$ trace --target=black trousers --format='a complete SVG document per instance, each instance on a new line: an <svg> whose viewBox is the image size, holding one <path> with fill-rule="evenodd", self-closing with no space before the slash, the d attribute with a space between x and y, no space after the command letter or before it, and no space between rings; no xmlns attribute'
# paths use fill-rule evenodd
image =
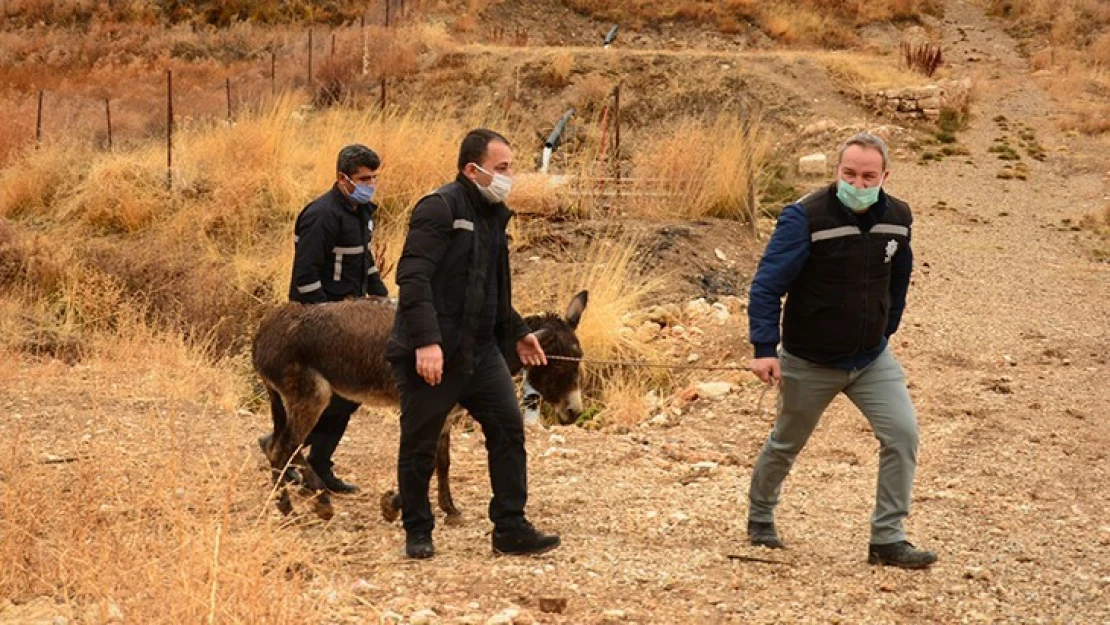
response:
<svg viewBox="0 0 1110 625"><path fill-rule="evenodd" d="M526 455L523 422L512 378L502 355L491 343L487 348L476 349L474 373L446 372L439 386L429 386L416 372L412 361L393 362L394 375L401 399L401 433L398 460L398 482L402 505L403 526L408 533L430 532L435 525L428 495L430 479L434 471L438 438L449 412L457 404L466 409L482 427L488 456L489 473L493 495L489 505L489 516L498 530L519 526L524 520L524 511L527 500Z"/></svg>
<svg viewBox="0 0 1110 625"><path fill-rule="evenodd" d="M309 460L313 466L328 468L332 466L332 456L344 434L352 415L358 408L360 404L334 394L313 429L309 434L305 442L309 448Z"/></svg>

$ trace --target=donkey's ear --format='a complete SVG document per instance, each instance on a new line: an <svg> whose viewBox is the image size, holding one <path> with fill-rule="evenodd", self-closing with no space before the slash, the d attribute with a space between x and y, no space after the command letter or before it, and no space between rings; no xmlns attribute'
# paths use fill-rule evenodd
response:
<svg viewBox="0 0 1110 625"><path fill-rule="evenodd" d="M565 315L566 322L573 328L577 328L579 324L581 316L588 303L588 291L584 290L575 295L572 299L569 304Z"/></svg>

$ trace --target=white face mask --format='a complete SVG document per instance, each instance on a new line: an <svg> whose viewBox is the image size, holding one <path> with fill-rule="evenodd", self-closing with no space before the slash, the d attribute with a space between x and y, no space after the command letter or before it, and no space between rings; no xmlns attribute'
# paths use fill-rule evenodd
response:
<svg viewBox="0 0 1110 625"><path fill-rule="evenodd" d="M477 187L484 197L492 203L503 203L507 198L511 190L512 184L512 178L503 174L490 172L475 164L476 169L492 177L491 183L487 186L483 186L475 181Z"/></svg>

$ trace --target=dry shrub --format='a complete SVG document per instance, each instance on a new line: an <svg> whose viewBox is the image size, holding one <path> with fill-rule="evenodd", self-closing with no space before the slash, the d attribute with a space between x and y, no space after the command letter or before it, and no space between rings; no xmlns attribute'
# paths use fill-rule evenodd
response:
<svg viewBox="0 0 1110 625"><path fill-rule="evenodd" d="M128 344L135 352L152 358L150 363L118 369L132 373L118 391L95 389L77 378L69 386L79 392L94 394L99 398L75 424L90 419L86 440L62 437L55 448L38 449L25 426L8 429L0 469L0 594L21 605L46 597L55 615L80 622L323 622L326 612L325 592L330 584L315 568L337 566L329 550L313 551L297 531L288 531L271 515L255 460L234 443L227 415L204 404L205 395L190 383L195 373L164 368L164 344ZM158 404L147 413L115 410L122 398L158 397ZM192 402L172 401L154 379L194 392ZM95 372L117 364L98 361L86 365ZM205 376L215 379L226 374L209 367ZM35 462L49 453L58 463Z"/></svg>
<svg viewBox="0 0 1110 625"><path fill-rule="evenodd" d="M656 407L650 399L652 392L658 393L659 381L656 376L646 375L641 368L640 374L631 369L624 375L602 385L600 401L601 407L593 422L600 426L622 428L627 429L638 425L649 418L652 410Z"/></svg>
<svg viewBox="0 0 1110 625"><path fill-rule="evenodd" d="M66 143L45 144L39 149L29 148L15 159L12 165L0 172L0 217L12 218L30 216L45 218L64 197L68 187L81 180L86 172L90 158L89 149L82 144Z"/></svg>
<svg viewBox="0 0 1110 625"><path fill-rule="evenodd" d="M632 201L629 211L694 219L708 216L748 220L756 207L749 206L748 189L758 179L765 148L759 138L759 118L747 120L750 125L746 131L738 114L723 113L713 120L686 119L641 144L633 156L633 177L644 182L645 193Z"/></svg>
<svg viewBox="0 0 1110 625"><path fill-rule="evenodd" d="M921 85L920 76L901 67L888 57L877 57L846 52L812 53L811 58L825 67L833 81L843 92L861 97L885 89L894 89Z"/></svg>
<svg viewBox="0 0 1110 625"><path fill-rule="evenodd" d="M924 43L916 44L908 42L902 42L900 49L903 61L908 68L918 72L927 77L932 77L943 61L941 44Z"/></svg>
<svg viewBox="0 0 1110 625"><path fill-rule="evenodd" d="M28 234L13 223L0 218L0 292L26 294L33 297L44 298L59 292L66 281L67 268L73 261L73 246L60 244L52 237Z"/></svg>
<svg viewBox="0 0 1110 625"><path fill-rule="evenodd" d="M61 218L84 221L97 231L113 233L134 233L146 228L159 209L165 210L169 204L171 197L166 188L166 176L164 168L157 165L157 154L149 150L138 152L108 154L93 160L87 176L75 190L75 195L65 205Z"/></svg>
<svg viewBox="0 0 1110 625"><path fill-rule="evenodd" d="M568 85L571 77L575 68L575 59L569 52L559 52L551 57L541 74L541 85L550 89L560 89Z"/></svg>
<svg viewBox="0 0 1110 625"><path fill-rule="evenodd" d="M665 275L640 276L636 270L639 242L636 237L621 233L616 227L612 231L599 233L585 256L570 266L556 262L548 262L541 277L516 293L520 310L561 310L572 294L584 289L589 290L589 302L577 332L587 359L614 360L652 360L655 355L651 346L640 342L622 329L627 314L642 307L651 295L664 287ZM587 397L602 397L604 388L614 385L636 386L646 384L645 374L658 383L661 370L646 371L639 368L587 363L583 365L583 383Z"/></svg>

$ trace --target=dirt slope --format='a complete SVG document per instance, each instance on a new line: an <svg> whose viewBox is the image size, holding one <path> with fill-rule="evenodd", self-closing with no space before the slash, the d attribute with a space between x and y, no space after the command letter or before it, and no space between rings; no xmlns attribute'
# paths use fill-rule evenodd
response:
<svg viewBox="0 0 1110 625"><path fill-rule="evenodd" d="M959 135L971 156L927 165L898 160L888 189L914 206L917 268L903 328L896 340L919 412L923 440L910 538L940 553L941 561L929 572L869 568L865 556L878 448L861 416L843 400L834 403L787 483L778 523L790 548L779 554L744 545L745 501L751 464L770 426L766 399L747 375L702 375L695 380L728 380L739 386L719 401L700 399L669 416L628 432L564 429L530 432L531 517L542 527L563 532L564 547L540 558L516 559L491 557L485 510L488 488L480 433L457 436L455 447L456 500L468 516L464 525L437 529L438 556L429 562L411 563L401 557L402 531L377 519L376 493L391 487L397 415L363 410L337 456L342 474L362 484L369 493L340 501L343 512L328 528L310 524L302 529L305 539L344 553L344 566L326 573L326 583L344 592L357 587L360 601L339 600L331 609L335 622L369 622L432 608L443 622L481 623L513 605L523 613L516 622L586 623L841 622L1107 622L1110 618L1109 426L1110 266L1090 260L1063 221L1101 208L1107 200L1106 154L1054 130L1051 99L1033 84L1012 40L968 2L951 0L945 21L946 48L961 68L989 67L971 126ZM28 365L10 371L1 402L36 432L31 442L38 453L73 442L86 426L80 407L100 403L139 415L151 411L148 399L113 398L114 372L83 372L93 379L77 384ZM215 458L201 472L239 463L268 419L264 414L236 419L204 419L219 434L199 440ZM1004 163L988 150L1000 134L1016 134L1019 123L1032 128L1048 154L1043 163L1027 157L1028 181L995 178ZM719 325L703 321L710 348L746 355L742 315ZM543 596L567 599L562 615L539 610ZM262 490L266 477L261 467L242 486ZM756 256L743 247L725 251L751 263ZM696 226L692 238L724 245ZM835 120L844 126L869 124L862 118Z"/></svg>

